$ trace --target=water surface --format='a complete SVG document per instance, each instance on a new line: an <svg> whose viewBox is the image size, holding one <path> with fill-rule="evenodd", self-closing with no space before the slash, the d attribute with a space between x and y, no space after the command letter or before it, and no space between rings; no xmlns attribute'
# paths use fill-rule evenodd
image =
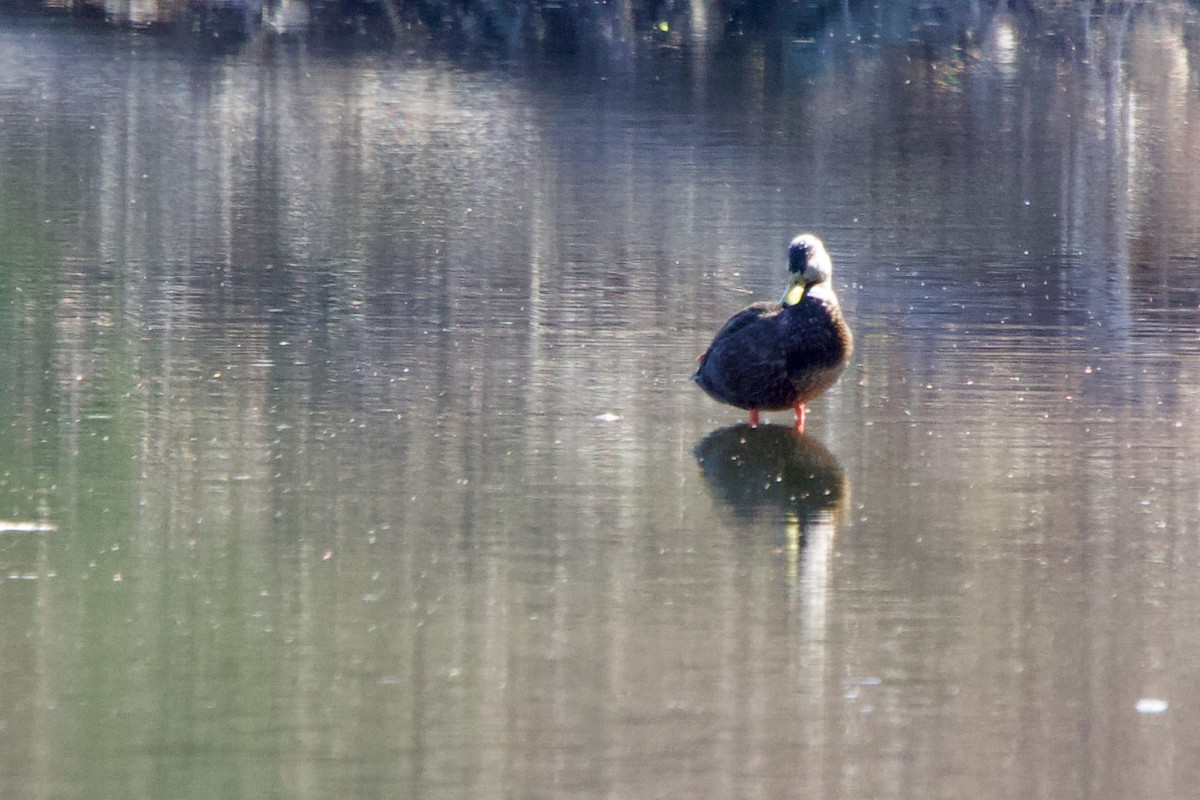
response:
<svg viewBox="0 0 1200 800"><path fill-rule="evenodd" d="M1200 520L1200 200L1195 12L1169 3L1100 15L1025 16L990 10L930 21L878 12L835 19L815 36L763 35L680 43L640 39L614 55L477 61L423 46L336 51L265 38L219 54L183 50L170 39L25 21L0 27L0 632L0 784L6 797L572 797L1185 798L1197 782ZM783 288L785 243L806 228L825 237L858 350L839 386L812 405L807 436L793 436L782 413L755 431L689 383L695 356L730 312ZM1140 699L1166 700L1162 713L1139 713Z"/></svg>

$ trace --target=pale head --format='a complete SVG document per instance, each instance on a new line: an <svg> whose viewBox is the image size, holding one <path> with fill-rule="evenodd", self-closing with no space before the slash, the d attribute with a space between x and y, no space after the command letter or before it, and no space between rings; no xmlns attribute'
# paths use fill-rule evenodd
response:
<svg viewBox="0 0 1200 800"><path fill-rule="evenodd" d="M788 254L791 282L781 301L782 305L797 305L811 287L828 282L831 278L832 268L831 260L821 240L813 234L805 233L794 238L789 246Z"/></svg>

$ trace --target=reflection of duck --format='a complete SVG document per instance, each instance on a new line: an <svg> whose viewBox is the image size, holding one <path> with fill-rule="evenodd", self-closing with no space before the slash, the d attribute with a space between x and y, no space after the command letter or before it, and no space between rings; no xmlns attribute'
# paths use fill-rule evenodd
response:
<svg viewBox="0 0 1200 800"><path fill-rule="evenodd" d="M713 399L750 411L750 426L758 425L759 411L795 408L796 430L803 432L807 401L823 393L838 380L852 351L852 336L830 282L832 263L820 239L808 233L796 237L789 246L789 270L793 280L779 302L758 302L738 312L726 322L700 360L700 366L693 378Z"/></svg>
<svg viewBox="0 0 1200 800"><path fill-rule="evenodd" d="M731 509L744 523L753 523L759 515L782 517L782 553L786 555L787 575L802 605L801 616L804 640L814 646L810 664L818 671L826 650L824 646L834 541L849 494L844 474L835 456L817 440L784 427L740 425L715 431L700 441L694 451L706 479L719 503ZM760 529L760 523L746 526Z"/></svg>
<svg viewBox="0 0 1200 800"><path fill-rule="evenodd" d="M784 427L771 425L757 427L743 424L714 431L699 442L694 451L705 477L717 499L742 519L752 520L764 511L782 510L795 513L802 525L827 512L840 512L846 495L845 476L837 459L819 440Z"/></svg>

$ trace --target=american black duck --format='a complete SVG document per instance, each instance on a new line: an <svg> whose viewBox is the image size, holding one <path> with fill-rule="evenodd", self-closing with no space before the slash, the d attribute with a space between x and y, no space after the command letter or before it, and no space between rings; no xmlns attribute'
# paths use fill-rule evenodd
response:
<svg viewBox="0 0 1200 800"><path fill-rule="evenodd" d="M832 262L821 240L813 234L803 234L793 239L789 247L789 271L792 279L780 302L759 301L738 312L719 330L705 353L693 378L704 391L718 401L749 411L750 425L757 426L760 411L795 410L795 429L803 433L807 402L827 390L840 376L853 349L853 339L831 284Z"/></svg>

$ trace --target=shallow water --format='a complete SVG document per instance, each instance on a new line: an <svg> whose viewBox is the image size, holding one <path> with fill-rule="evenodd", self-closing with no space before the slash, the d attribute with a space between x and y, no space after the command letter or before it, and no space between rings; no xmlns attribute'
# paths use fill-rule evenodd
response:
<svg viewBox="0 0 1200 800"><path fill-rule="evenodd" d="M835 20L818 37L749 37L664 48L644 40L618 58L473 63L422 47L344 53L260 39L223 55L183 51L166 39L27 21L0 27L0 582L0 784L6 797L601 797L1187 797L1200 776L1192 751L1200 691L1200 458L1200 200L1195 12L1163 3L1132 14L1040 20L997 12L910 27L886 15ZM756 431L690 384L694 359L730 312L782 289L786 241L805 228L824 236L858 349L840 384L812 405L806 436L793 436L782 413Z"/></svg>

